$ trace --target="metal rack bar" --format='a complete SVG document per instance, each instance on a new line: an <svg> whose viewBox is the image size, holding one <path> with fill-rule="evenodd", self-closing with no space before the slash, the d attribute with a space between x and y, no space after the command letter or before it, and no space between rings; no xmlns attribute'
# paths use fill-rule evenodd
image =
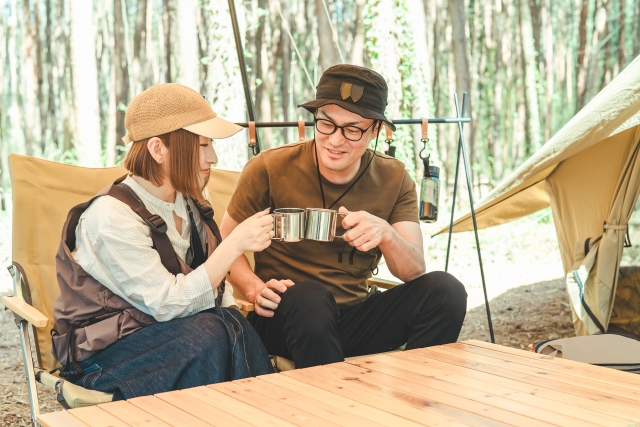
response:
<svg viewBox="0 0 640 427"><path fill-rule="evenodd" d="M295 127L299 126L297 121L295 122L255 122L256 128L276 128ZM429 118L428 122L433 124L454 123L470 123L471 119L469 118ZM422 124L422 119L400 119L398 120L392 120L393 124L397 125L418 124ZM305 127L314 127L314 122L312 121L305 121ZM240 122L236 125L247 128L249 123L244 122Z"/></svg>

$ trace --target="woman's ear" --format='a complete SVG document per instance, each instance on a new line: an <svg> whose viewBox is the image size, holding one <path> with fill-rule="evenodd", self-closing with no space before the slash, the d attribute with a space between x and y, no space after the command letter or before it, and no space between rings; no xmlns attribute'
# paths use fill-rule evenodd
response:
<svg viewBox="0 0 640 427"><path fill-rule="evenodd" d="M168 150L165 144L159 137L153 137L148 140L147 147L151 155L158 164L164 164L167 160Z"/></svg>

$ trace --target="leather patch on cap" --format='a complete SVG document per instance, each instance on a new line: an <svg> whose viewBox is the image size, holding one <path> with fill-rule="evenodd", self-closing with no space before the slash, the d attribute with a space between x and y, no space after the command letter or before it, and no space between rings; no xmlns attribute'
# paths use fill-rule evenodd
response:
<svg viewBox="0 0 640 427"><path fill-rule="evenodd" d="M349 83L343 82L341 85L340 91L342 99L346 101L350 96L354 103L358 101L362 96L364 91L364 87L356 85Z"/></svg>

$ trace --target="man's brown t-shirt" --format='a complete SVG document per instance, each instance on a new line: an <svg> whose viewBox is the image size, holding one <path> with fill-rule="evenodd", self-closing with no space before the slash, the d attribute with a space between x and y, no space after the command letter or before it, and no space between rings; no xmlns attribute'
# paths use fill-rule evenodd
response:
<svg viewBox="0 0 640 427"><path fill-rule="evenodd" d="M255 253L255 273L262 281L290 279L296 283L312 279L324 283L333 294L339 306L351 306L365 298L367 291L366 279L370 278L381 257L381 252L377 247L364 253L338 238L332 242L322 243L306 240L290 243L274 241L265 251ZM257 212L268 208L322 208L322 200L314 158L313 141L306 141L263 151L247 163L243 170L235 192L230 201L227 212L236 222L240 223ZM375 156L368 169L355 185L332 209L344 206L350 211L364 211L383 219L392 224L403 221L419 222L417 196L414 183L401 161L368 149L363 156L360 169L352 181L341 185L333 184L323 178L323 185L327 206L331 205L358 177L371 158ZM344 231L339 220L336 234L341 235Z"/></svg>

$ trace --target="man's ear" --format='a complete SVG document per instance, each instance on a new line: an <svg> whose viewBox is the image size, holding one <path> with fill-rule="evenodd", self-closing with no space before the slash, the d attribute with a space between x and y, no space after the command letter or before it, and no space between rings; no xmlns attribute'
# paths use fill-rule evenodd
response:
<svg viewBox="0 0 640 427"><path fill-rule="evenodd" d="M162 164L166 162L167 160L168 149L164 143L159 137L153 137L148 140L147 147L151 155L157 163Z"/></svg>
<svg viewBox="0 0 640 427"><path fill-rule="evenodd" d="M376 138L381 129L382 123L381 121L376 121L376 124L374 124L371 135L372 136L372 140Z"/></svg>

